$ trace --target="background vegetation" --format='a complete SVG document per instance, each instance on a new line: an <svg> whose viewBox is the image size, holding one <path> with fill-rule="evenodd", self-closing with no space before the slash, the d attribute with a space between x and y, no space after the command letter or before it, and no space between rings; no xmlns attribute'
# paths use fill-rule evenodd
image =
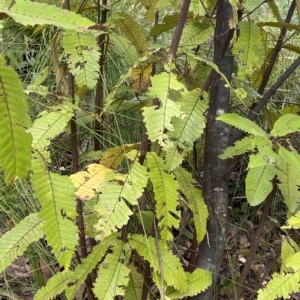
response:
<svg viewBox="0 0 300 300"><path fill-rule="evenodd" d="M299 233L300 223L299 200L300 159L299 154L299 58L300 1L224 0L194 0L88 1L14 1L0 0L0 219L1 225L0 274L0 294L3 299L245 299L297 299L300 289Z"/></svg>

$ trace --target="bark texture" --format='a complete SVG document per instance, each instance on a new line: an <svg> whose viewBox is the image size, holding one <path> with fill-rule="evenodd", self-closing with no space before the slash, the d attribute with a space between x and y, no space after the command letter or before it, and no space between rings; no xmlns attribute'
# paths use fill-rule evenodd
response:
<svg viewBox="0 0 300 300"><path fill-rule="evenodd" d="M214 291L217 286L218 274L222 260L225 246L226 234L226 226L228 218L228 161L219 159L219 155L226 149L229 144L230 136L230 131L228 126L224 123L216 120L216 117L228 112L229 107L230 89L225 87L225 83L215 71L212 77L210 100L207 121L204 161L203 188L203 195L209 211L209 219L207 225L207 236L202 242L199 247L199 253L197 263L197 267L208 269L213 273L213 284L208 290L192 298L194 300L210 300L214 299ZM214 62L218 65L221 72L231 81L232 66L234 59L229 46L222 58L222 50L228 31L230 30L228 21L232 16L232 8L227 0L219 0L217 7L217 19L214 40Z"/></svg>

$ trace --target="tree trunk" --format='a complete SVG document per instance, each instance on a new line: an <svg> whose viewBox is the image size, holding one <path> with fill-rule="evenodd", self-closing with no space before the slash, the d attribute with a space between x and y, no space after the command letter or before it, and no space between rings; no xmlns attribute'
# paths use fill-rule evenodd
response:
<svg viewBox="0 0 300 300"><path fill-rule="evenodd" d="M224 123L216 120L216 117L227 112L229 108L230 89L225 87L225 83L215 71L212 80L210 96L210 101L207 119L204 161L203 190L203 195L209 211L209 219L207 225L207 236L202 242L199 247L199 253L197 263L197 267L207 269L211 271L213 275L213 284L208 290L192 298L194 300L213 300L216 293L218 274L222 260L225 246L226 234L226 226L228 219L228 160L221 160L219 156L229 144L230 134L229 127ZM228 47L222 59L222 48L226 35L230 29L228 21L232 16L232 8L227 0L219 0L217 7L217 20L214 41L214 63L217 64L220 70L227 78L230 82L234 57L233 59L230 47Z"/></svg>

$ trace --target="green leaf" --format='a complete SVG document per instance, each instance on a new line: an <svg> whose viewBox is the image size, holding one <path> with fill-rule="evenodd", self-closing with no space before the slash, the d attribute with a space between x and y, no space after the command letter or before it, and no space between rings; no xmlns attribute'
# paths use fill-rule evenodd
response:
<svg viewBox="0 0 300 300"><path fill-rule="evenodd" d="M255 146L255 145L253 142L253 137L251 136L247 137L245 137L241 140L236 141L234 145L235 146L227 147L225 150L223 154L222 154L218 156L222 159L232 158L235 156L243 154L247 152L248 151L254 150Z"/></svg>
<svg viewBox="0 0 300 300"><path fill-rule="evenodd" d="M161 24L156 24L151 30L149 36L157 36L167 31L168 31L176 26L178 19L179 13L174 13L173 15L169 15L165 16Z"/></svg>
<svg viewBox="0 0 300 300"><path fill-rule="evenodd" d="M38 214L31 214L25 218L13 228L1 236L0 241L1 245L0 250L0 272L4 271L17 257L23 254L23 253L30 244L37 241L43 237L43 233L42 228L44 221L36 216Z"/></svg>
<svg viewBox="0 0 300 300"><path fill-rule="evenodd" d="M95 88L99 74L99 61L100 55L99 48L96 41L96 38L93 33L89 32L85 33L79 33L75 31L67 30L63 35L62 41L62 45L67 55L67 61L69 68L70 72L74 75L75 81L79 88L86 87L89 89Z"/></svg>
<svg viewBox="0 0 300 300"><path fill-rule="evenodd" d="M295 216L291 216L287 221L287 224L289 225L282 226L282 229L300 229L300 211L298 211Z"/></svg>
<svg viewBox="0 0 300 300"><path fill-rule="evenodd" d="M278 22L282 22L282 18L281 18L279 10L277 5L275 1L273 0L272 1L268 1L267 3L268 5L271 9L275 17Z"/></svg>
<svg viewBox="0 0 300 300"><path fill-rule="evenodd" d="M45 163L45 159L40 152L33 153L32 167L33 173L31 177L32 186L34 190L34 194L41 204L42 208L39 217L46 219L42 229L46 234L46 238L61 266L63 266L68 269L77 244L78 239L77 237L78 229L73 220L76 216L76 205L74 197L75 192L74 187L69 177L60 175L55 173L49 172Z"/></svg>
<svg viewBox="0 0 300 300"><path fill-rule="evenodd" d="M79 288L84 282L88 275L97 265L101 260L106 253L109 247L113 245L117 240L117 234L112 234L104 239L97 245L92 248L92 252L78 264L72 275L72 280L76 281L75 284L66 288L66 295L69 300L74 299L76 292Z"/></svg>
<svg viewBox="0 0 300 300"><path fill-rule="evenodd" d="M141 300L142 298L143 287L144 279L142 275L136 270L135 266L131 264L127 267L130 269L129 280L128 286L125 287L125 293L124 300Z"/></svg>
<svg viewBox="0 0 300 300"><path fill-rule="evenodd" d="M109 235L113 232L120 228L128 222L129 218L133 213L124 200L125 200L132 205L138 205L138 200L142 195L143 191L147 184L148 178L146 167L140 165L137 159L136 151L132 151L128 156L135 159L129 172L127 175L116 175L117 182L110 182L100 188L101 193L99 197L100 199L99 203L93 208L100 218L94 228L100 232L99 239Z"/></svg>
<svg viewBox="0 0 300 300"><path fill-rule="evenodd" d="M266 287L267 288L261 289L259 290L257 300L273 300L282 297L285 299L290 299L290 294L294 292L298 292L300 288L300 271L293 273L281 274L275 273L272 275L273 277L268 283ZM299 261L300 257L298 257Z"/></svg>
<svg viewBox="0 0 300 300"><path fill-rule="evenodd" d="M185 292L181 292L173 288L169 287L166 289L165 294L167 296L171 299L182 299L185 297L191 297L196 295L201 292L206 290L212 283L212 275L210 271L208 270L197 269L192 273L186 273L187 279L187 291Z"/></svg>
<svg viewBox="0 0 300 300"><path fill-rule="evenodd" d="M119 13L121 14L116 14L114 17L114 21L117 26L119 26L127 38L133 45L140 54L144 53L148 50L149 46L148 42L142 28L139 23L135 20L129 15L125 13Z"/></svg>
<svg viewBox="0 0 300 300"><path fill-rule="evenodd" d="M251 121L246 118L242 117L235 113L227 113L216 118L217 120L222 121L243 131L256 136L267 137L267 135L258 125Z"/></svg>
<svg viewBox="0 0 300 300"><path fill-rule="evenodd" d="M4 59L1 55L0 58L4 60L0 64L0 164L6 173L6 183L10 183L14 181L18 178L24 178L26 175L30 167L31 155L31 135L25 131L31 124L30 118L28 114L28 110L26 98L23 92L23 87L17 73L10 67L6 66Z"/></svg>
<svg viewBox="0 0 300 300"><path fill-rule="evenodd" d="M116 52L116 54L120 57L125 58L128 64L132 66L136 63L139 57L138 53L136 49L130 41L124 37L123 36L112 33L110 33L109 36L109 40L112 44L113 42L114 47L112 47L112 51Z"/></svg>
<svg viewBox="0 0 300 300"><path fill-rule="evenodd" d="M52 107L52 112L46 111L42 112L39 116L35 121L32 127L28 131L32 134L33 138L32 145L33 148L40 151L44 151L50 144L51 140L58 134L62 132L67 125L73 115L72 109L67 105L61 105L56 107Z"/></svg>
<svg viewBox="0 0 300 300"><path fill-rule="evenodd" d="M211 23L207 22L207 24L200 23L199 21L194 21L186 24L183 31L180 42L180 46L183 47L195 47L205 42L212 36L214 31L214 27Z"/></svg>
<svg viewBox="0 0 300 300"><path fill-rule="evenodd" d="M273 130L270 133L271 135L275 137L280 136L284 136L290 133L295 132L300 130L300 116L292 114L287 114L282 116L275 122Z"/></svg>
<svg viewBox="0 0 300 300"><path fill-rule="evenodd" d="M300 165L299 158L290 151L287 150L280 146L278 153L280 158L276 162L276 166L278 167L278 171L277 175L280 182L278 185L283 196L284 201L288 208L288 215L294 213L297 208L299 204L300 194L298 186L299 186L300 169Z"/></svg>
<svg viewBox="0 0 300 300"><path fill-rule="evenodd" d="M184 114L184 118L180 118L176 117L172 118L172 123L174 126L174 131L168 132L168 137L173 141L173 146L168 149L166 156L166 164L167 168L171 171L175 169L182 161L186 155L188 151L192 150L194 142L200 137L204 130L206 118L205 119L204 113L208 107L207 95L199 90L193 90L189 92L186 98L182 99L182 109L181 109Z"/></svg>
<svg viewBox="0 0 300 300"><path fill-rule="evenodd" d="M183 194L184 194L193 213L198 242L201 242L206 234L206 224L208 216L208 210L203 198L201 190L197 189L195 186L197 182L193 179L191 174L181 167L178 167L174 172L179 185L179 187Z"/></svg>
<svg viewBox="0 0 300 300"><path fill-rule="evenodd" d="M34 299L35 300L43 300L47 299L48 300L54 299L57 295L63 292L68 285L72 280L72 272L70 271L66 271L64 272L60 272L51 277L47 282L46 286L42 288L35 294Z"/></svg>
<svg viewBox="0 0 300 300"><path fill-rule="evenodd" d="M86 31L90 26L94 25L94 23L88 19L81 16L71 11L66 10L55 6L44 3L35 2L18 0L10 9L6 7L2 8L2 12L4 12L8 15L12 17L15 21L25 26L34 26L39 24L42 25L46 24L49 25L53 25L64 29L68 29L80 32Z"/></svg>
<svg viewBox="0 0 300 300"><path fill-rule="evenodd" d="M295 24L279 22L259 22L255 24L259 27L271 26L270 27L280 28L284 27L288 30L295 30L299 32L300 30L300 26Z"/></svg>
<svg viewBox="0 0 300 300"><path fill-rule="evenodd" d="M170 97L169 92L172 88L173 89L178 91L185 90L185 86L176 79L176 75L172 73L168 73L164 72L151 78L152 83L152 87L149 88L149 96L156 98L160 101L159 107L153 106L144 108L143 117L144 115L144 121L146 125L149 139L153 142L157 141L161 146L165 148L169 148L173 145L168 136L166 131L174 131L174 127L171 121L172 117L181 117L183 113L180 109L182 103L173 101Z"/></svg>
<svg viewBox="0 0 300 300"><path fill-rule="evenodd" d="M115 298L115 296L122 296L126 293L124 288L128 285L130 269L120 262L124 257L123 248L123 244L120 240L118 244L113 249L113 253L108 254L100 266L98 274L93 290L98 299L105 300L110 300Z"/></svg>
<svg viewBox="0 0 300 300"><path fill-rule="evenodd" d="M276 168L272 165L266 165L255 168L249 169L246 179L246 197L249 204L253 206L261 203L264 201L271 191L273 186L271 182L276 174Z"/></svg>
<svg viewBox="0 0 300 300"><path fill-rule="evenodd" d="M147 166L150 170L149 175L153 185L153 190L155 194L156 206L156 214L158 221L159 219L158 225L161 231L161 236L163 240L172 240L173 236L170 230L172 227L179 228L179 221L180 213L177 209L178 201L178 183L174 179L174 175L172 174L166 173L162 158L158 157L156 153L148 152L146 157L147 159Z"/></svg>
<svg viewBox="0 0 300 300"><path fill-rule="evenodd" d="M187 291L187 276L182 267L178 257L174 256L171 251L168 250L163 242L159 240L157 242L154 238L135 234L131 236L128 242L130 246L134 249L149 262L154 271L154 272L161 273L165 282L176 289L183 292ZM159 250L156 248L159 247Z"/></svg>

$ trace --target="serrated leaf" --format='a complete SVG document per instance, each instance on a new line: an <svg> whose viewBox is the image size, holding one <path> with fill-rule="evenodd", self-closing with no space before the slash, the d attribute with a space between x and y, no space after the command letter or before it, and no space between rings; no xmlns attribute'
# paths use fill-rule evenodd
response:
<svg viewBox="0 0 300 300"><path fill-rule="evenodd" d="M227 147L225 150L223 154L222 154L218 156L222 159L232 158L235 156L243 154L247 152L248 151L254 150L255 146L253 143L253 137L251 136L247 137L245 137L241 140L236 141L234 145L235 146Z"/></svg>
<svg viewBox="0 0 300 300"><path fill-rule="evenodd" d="M83 17L82 16L71 11L66 10L55 6L44 3L35 2L18 0L10 9L6 7L1 10L13 18L17 22L25 26L34 26L39 24L41 25L45 24L52 25L65 29L76 30L74 31L81 32L86 31L89 27L93 25L94 23L88 19Z"/></svg>
<svg viewBox="0 0 300 300"><path fill-rule="evenodd" d="M191 47L196 46L205 42L213 35L214 30L214 26L211 25L211 23L204 24L199 22L200 21L194 21L186 24L183 31L180 42L180 46L183 47Z"/></svg>
<svg viewBox="0 0 300 300"><path fill-rule="evenodd" d="M43 235L42 227L45 221L37 217L37 214L31 214L26 217L19 223L13 228L1 236L0 241L1 245L0 250L0 272L4 271L17 257L23 254L26 249L30 244L39 240Z"/></svg>
<svg viewBox="0 0 300 300"><path fill-rule="evenodd" d="M161 269L163 270L163 279L168 285L173 287L180 291L185 292L187 289L187 277L184 271L178 258L172 254L170 250L168 250L165 244L161 241L156 241L154 238L135 234L131 236L128 242L131 248L133 248L142 256L148 261L155 272L160 273ZM157 243L160 248L158 253L157 247Z"/></svg>
<svg viewBox="0 0 300 300"><path fill-rule="evenodd" d="M126 59L127 63L130 65L134 65L137 61L139 57L138 53L136 49L129 40L122 36L114 33L110 33L109 36L109 40L114 46L112 50L113 51L119 56Z"/></svg>
<svg viewBox="0 0 300 300"><path fill-rule="evenodd" d="M101 260L107 251L109 247L115 243L117 239L117 234L112 234L104 239L97 245L92 248L92 252L78 264L72 275L72 280L76 281L75 284L66 288L66 295L69 300L74 299L75 293L84 282L88 275L97 265Z"/></svg>
<svg viewBox="0 0 300 300"><path fill-rule="evenodd" d="M45 164L43 154L36 152L33 154L32 167L33 173L31 177L32 186L34 190L34 194L39 201L42 207L39 216L45 220L43 227L43 230L46 234L46 238L53 252L61 266L64 266L66 270L69 268L78 240L77 236L78 230L72 219L75 219L76 215L76 205L74 197L75 189L69 177L60 175L55 173L49 172Z"/></svg>
<svg viewBox="0 0 300 300"><path fill-rule="evenodd" d="M180 102L176 102L171 99L169 93L171 89L178 91L185 91L186 89L183 84L178 81L175 74L169 73L164 72L151 78L152 85L149 89L149 96L158 99L160 103L159 107L153 106L149 107L145 107L143 112L144 120L148 133L149 139L153 142L157 141L162 147L166 148L170 148L172 146L172 142L169 139L165 131L174 131L174 127L171 121L172 117L181 117L182 111L180 110L181 104Z"/></svg>
<svg viewBox="0 0 300 300"><path fill-rule="evenodd" d="M282 229L299 229L300 227L300 211L298 211L295 216L291 216L287 221L288 225L282 226Z"/></svg>
<svg viewBox="0 0 300 300"><path fill-rule="evenodd" d="M165 166L163 162L162 158L158 157L156 153L148 152L146 157L147 159L147 167L150 169L149 174L149 178L151 179L153 186L153 190L155 195L156 205L156 214L158 221L159 219L158 225L161 231L160 233L163 240L172 240L173 236L170 231L172 227L177 228L179 227L179 221L180 213L177 209L178 201L178 183L174 179L174 175L170 174L165 171Z"/></svg>
<svg viewBox="0 0 300 300"><path fill-rule="evenodd" d="M273 300L282 297L285 299L290 299L290 294L293 292L298 292L300 288L300 273L299 271L295 273L280 274L276 273L272 274L273 278L268 282L266 288L262 289L259 290L257 300ZM299 257L298 260L300 259Z"/></svg>
<svg viewBox="0 0 300 300"><path fill-rule="evenodd" d="M206 224L208 216L208 210L203 198L201 190L200 190L195 187L196 181L193 179L191 174L181 167L178 167L174 172L179 185L179 187L183 194L184 194L193 213L196 231L197 237L197 242L201 242L206 234Z"/></svg>
<svg viewBox="0 0 300 300"><path fill-rule="evenodd" d="M86 87L89 89L93 89L96 86L99 75L99 61L100 55L99 48L96 41L96 38L93 33L89 32L85 33L80 33L70 30L64 31L63 37L61 42L67 56L67 61L69 68L70 72L74 75L75 81L79 88Z"/></svg>
<svg viewBox="0 0 300 300"><path fill-rule="evenodd" d="M280 136L284 136L290 133L295 132L300 130L300 116L292 114L287 114L282 116L275 122L274 127L270 134L275 137Z"/></svg>
<svg viewBox="0 0 300 300"><path fill-rule="evenodd" d="M288 215L294 213L299 203L300 195L299 189L300 163L297 157L291 152L287 150L280 146L278 153L280 158L276 161L276 165L278 168L278 172L277 174L279 181L278 185L283 196L284 201L288 208Z"/></svg>
<svg viewBox="0 0 300 300"><path fill-rule="evenodd" d="M121 146L117 147L113 147L109 149L102 154L100 158L101 164L108 168L117 169L125 158L125 154L131 151L131 150L138 149L139 145L138 143L134 144L124 144Z"/></svg>
<svg viewBox="0 0 300 300"><path fill-rule="evenodd" d="M204 114L208 107L207 94L199 90L193 90L187 94L187 98L182 99L182 105L181 109L184 114L184 118L180 118L176 117L172 118L172 123L174 126L174 131L168 132L168 137L173 141L173 146L168 149L166 156L166 164L167 168L171 171L175 169L182 161L186 155L188 151L192 150L194 142L200 137L203 132L205 127L206 121Z"/></svg>
<svg viewBox="0 0 300 300"><path fill-rule="evenodd" d="M66 271L64 272L60 272L52 276L47 282L46 286L41 288L34 296L34 300L42 300L49 299L49 300L53 299L58 295L64 291L67 286L72 280L72 272L70 271Z"/></svg>
<svg viewBox="0 0 300 300"><path fill-rule="evenodd" d="M104 185L108 177L113 175L113 171L106 167L101 164L90 164L87 169L87 171L81 171L71 175L70 178L74 185L77 190L75 194L77 198L83 200L87 200L92 198L96 196L99 191L101 186Z"/></svg>
<svg viewBox="0 0 300 300"><path fill-rule="evenodd" d="M237 56L240 61L240 65L238 71L238 76L241 80L245 80L245 76L250 76L262 62L261 54L262 41L262 37L259 29L255 23L246 21L247 22L239 22L240 35L237 41L233 46L232 53Z"/></svg>
<svg viewBox="0 0 300 300"><path fill-rule="evenodd" d="M0 65L0 164L6 173L6 183L10 183L18 178L24 178L26 175L30 167L31 155L31 142L32 138L30 134L25 131L31 123L28 113L26 98L23 92L23 87L18 75L12 68L5 65L5 60ZM1 55L0 58L4 58Z"/></svg>
<svg viewBox="0 0 300 300"><path fill-rule="evenodd" d="M130 269L129 280L129 282L127 286L125 287L125 291L124 300L138 300L142 299L143 286L144 280L143 276L138 272L133 264L132 264L127 267Z"/></svg>
<svg viewBox="0 0 300 300"><path fill-rule="evenodd" d="M279 10L277 5L275 1L268 1L267 3L268 5L271 9L274 15L278 22L282 22L282 18L281 18Z"/></svg>
<svg viewBox="0 0 300 300"><path fill-rule="evenodd" d="M100 266L98 274L93 290L95 294L99 299L104 300L110 300L115 298L115 296L122 296L126 293L124 288L128 285L130 269L119 261L124 257L123 251L123 244L120 240L118 244L113 249L113 253L108 254Z"/></svg>
<svg viewBox="0 0 300 300"><path fill-rule="evenodd" d="M114 16L115 20L115 24L120 27L120 28L128 39L133 44L136 49L140 54L145 53L148 49L149 45L145 35L142 28L139 23L135 20L129 15L125 13L121 13Z"/></svg>
<svg viewBox="0 0 300 300"><path fill-rule="evenodd" d="M28 131L32 134L33 138L32 143L32 147L36 150L42 151L46 149L50 144L51 140L58 134L62 132L67 125L73 115L72 109L67 105L60 105L62 106L53 107L51 112L47 111L42 112L39 116L34 122L33 126Z"/></svg>
<svg viewBox="0 0 300 300"><path fill-rule="evenodd" d="M235 113L227 113L216 118L217 120L222 121L243 131L256 136L267 137L267 135L258 125L251 121Z"/></svg>
<svg viewBox="0 0 300 300"><path fill-rule="evenodd" d="M264 201L271 191L273 186L271 182L276 174L276 168L272 165L266 165L260 167L249 169L246 179L246 194L247 200L251 206L260 204Z"/></svg>
<svg viewBox="0 0 300 300"><path fill-rule="evenodd" d="M210 271L208 270L197 269L192 273L186 273L187 279L187 287L188 287L186 292L181 292L173 288L168 287L165 292L165 296L166 295L171 299L181 299L185 297L191 297L196 295L201 292L206 290L212 283L212 275Z"/></svg>

